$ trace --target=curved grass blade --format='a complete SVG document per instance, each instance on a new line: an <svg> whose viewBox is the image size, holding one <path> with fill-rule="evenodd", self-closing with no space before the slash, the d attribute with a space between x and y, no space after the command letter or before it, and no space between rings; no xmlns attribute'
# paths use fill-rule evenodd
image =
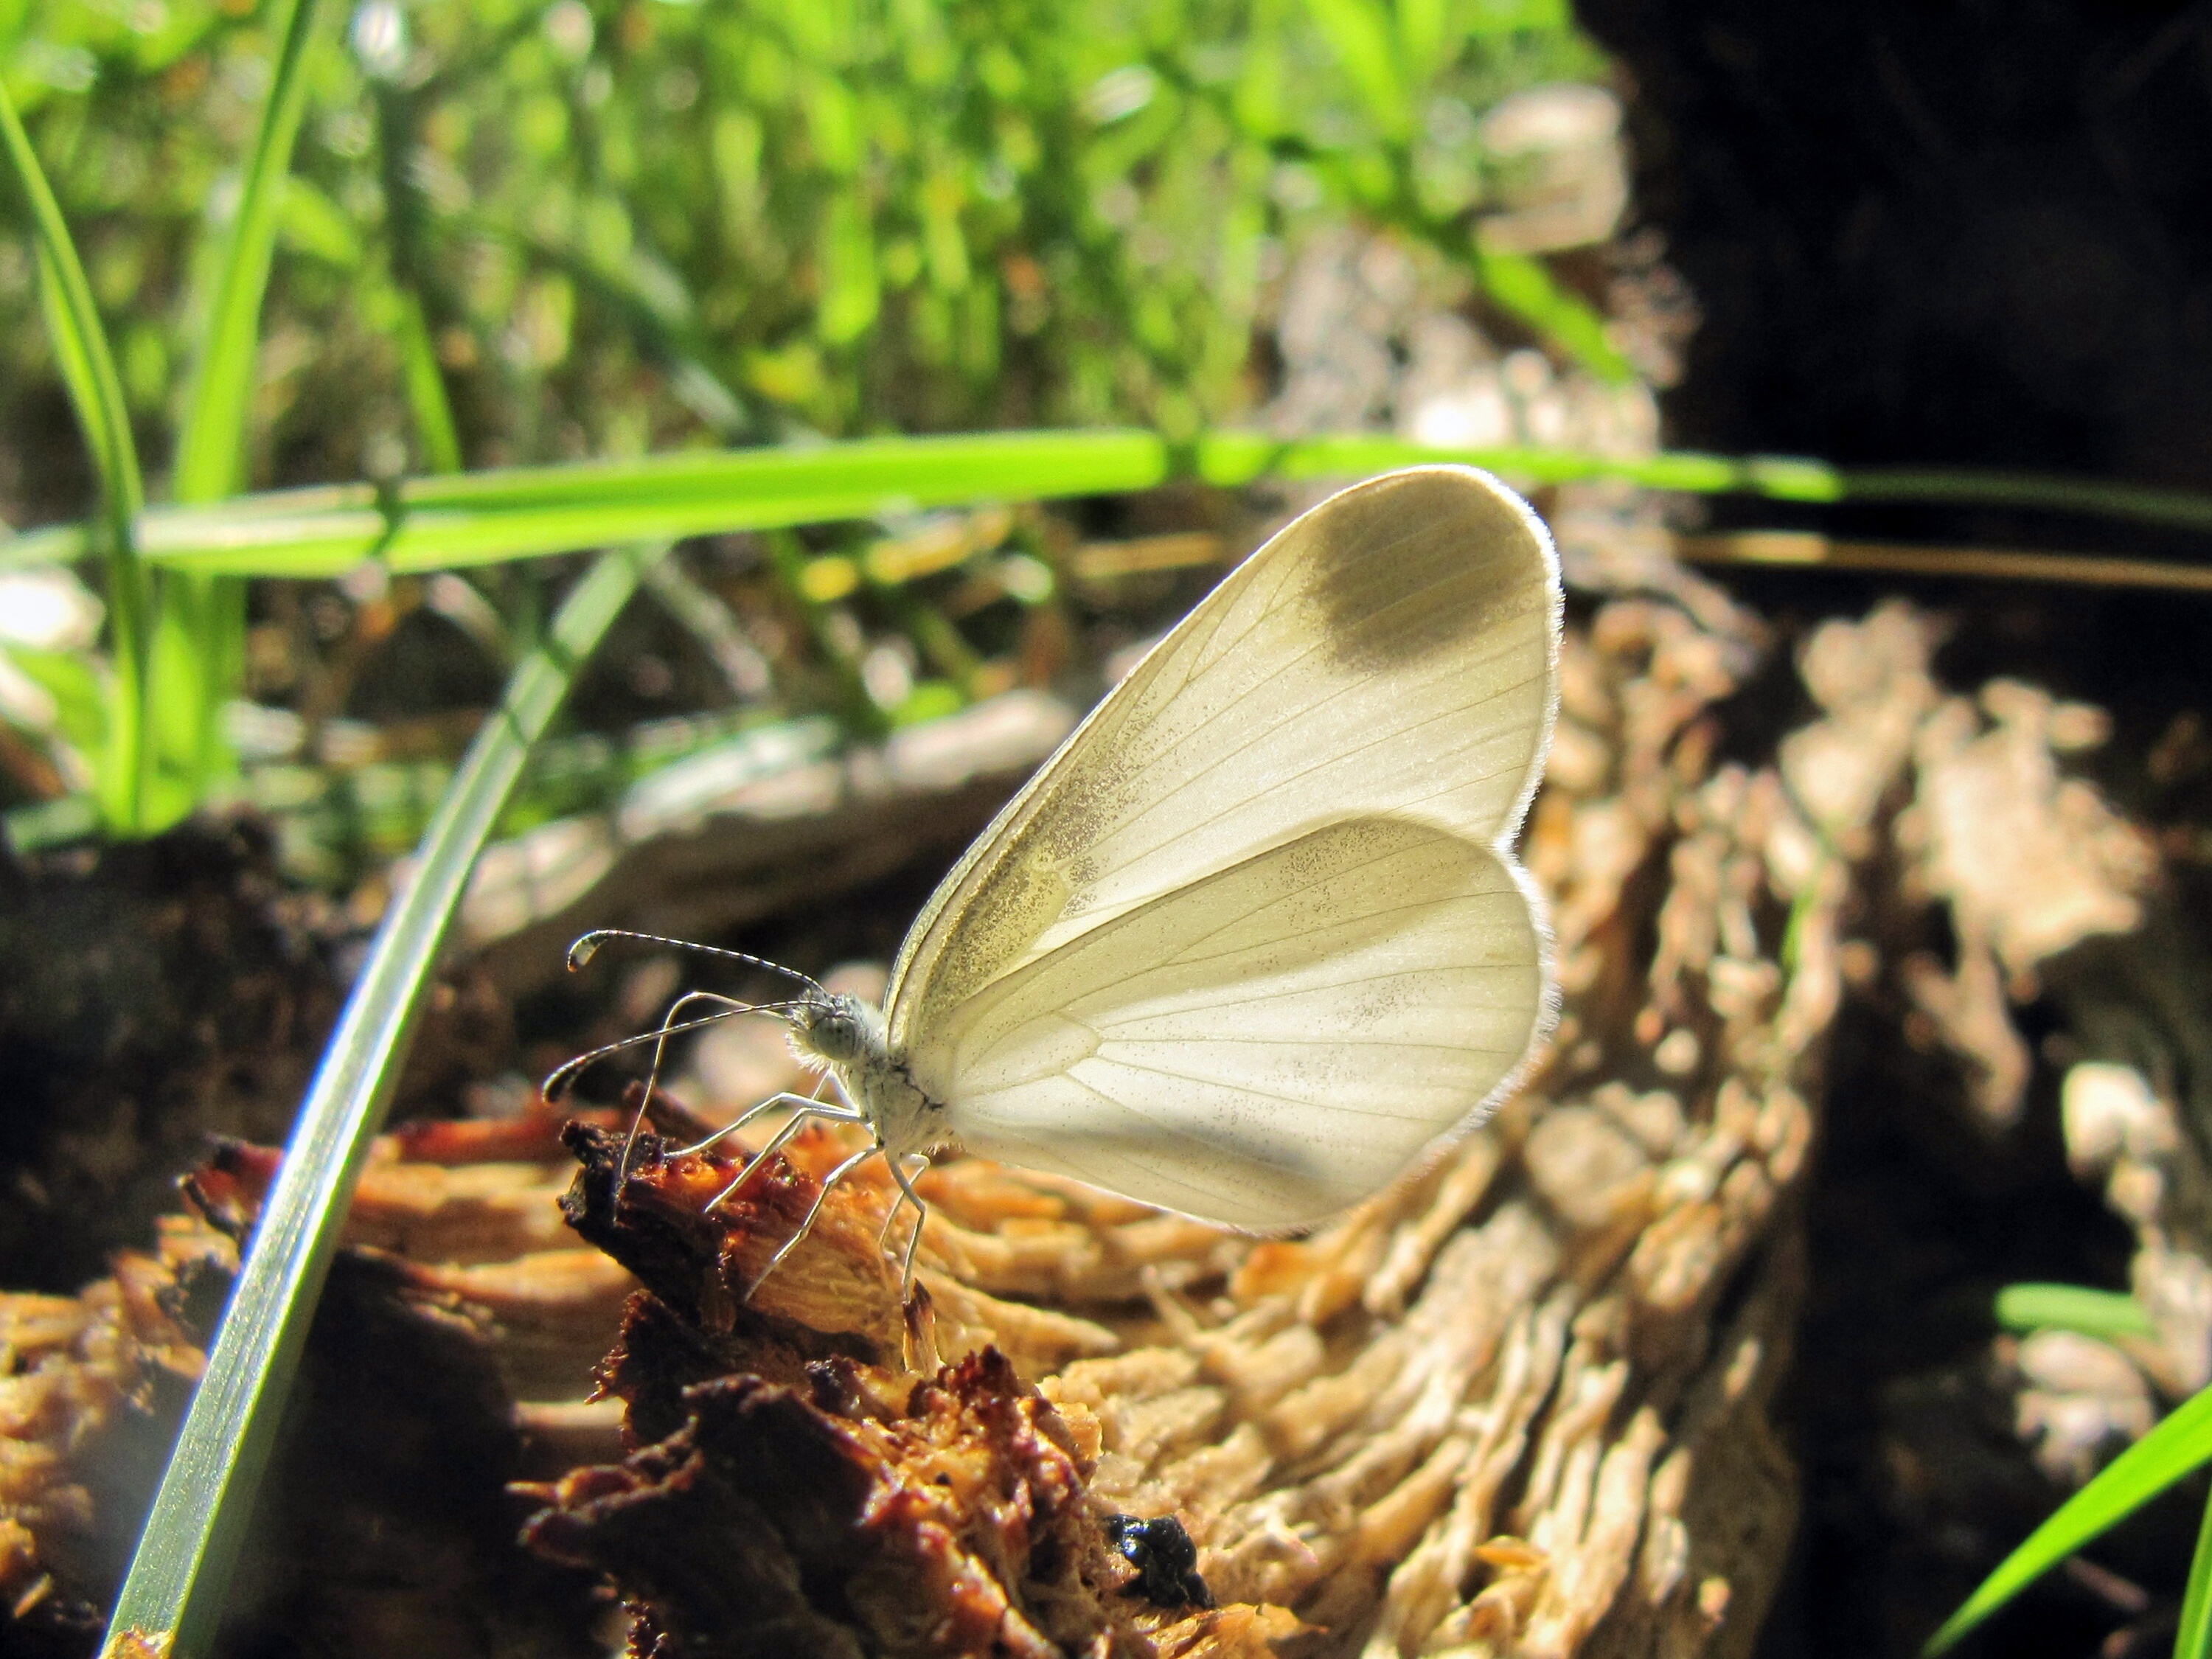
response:
<svg viewBox="0 0 2212 1659"><path fill-rule="evenodd" d="M2104 1340L2125 1337L2152 1338L2155 1328L2142 1306L2130 1295L2063 1284L2023 1283L2002 1287L1995 1297L1993 1311L1997 1323L2009 1330L2063 1329Z"/></svg>
<svg viewBox="0 0 2212 1659"><path fill-rule="evenodd" d="M2173 1652L2175 1659L2206 1659L2212 1655L2212 1498L2208 1498L2182 1602Z"/></svg>
<svg viewBox="0 0 2212 1659"><path fill-rule="evenodd" d="M171 493L180 504L214 502L236 493L257 371L259 326L289 167L307 96L307 64L319 0L293 0L276 11L279 51L253 144L245 163L234 220L220 236L214 276L195 334L202 343L188 385ZM152 648L157 798L149 820L155 828L190 812L226 760L220 709L243 677L246 593L240 581L209 574L188 571L164 584Z"/></svg>
<svg viewBox="0 0 2212 1659"><path fill-rule="evenodd" d="M1477 242L1472 249L1483 295L1516 317L1611 385L1626 385L1634 379L1634 368L1607 335L1603 316L1585 301L1554 280L1542 262L1527 254L1483 247Z"/></svg>
<svg viewBox="0 0 2212 1659"><path fill-rule="evenodd" d="M1308 13L1376 124L1390 138L1402 142L1411 137L1414 120L1413 100L1396 47L1389 12L1376 0L1307 0Z"/></svg>
<svg viewBox="0 0 2212 1659"><path fill-rule="evenodd" d="M112 1659L154 1652L193 1659L208 1650L295 1365L362 1162L390 1097L442 940L475 860L518 778L527 753L564 697L573 679L661 550L605 554L567 598L542 645L514 672L499 708L476 737L422 842L415 878L387 914L312 1085L118 1601L102 1652Z"/></svg>
<svg viewBox="0 0 2212 1659"><path fill-rule="evenodd" d="M246 497L211 507L160 509L145 516L149 555L170 566L240 574L325 575L340 574L374 555L397 573L453 568L617 542L799 526L994 500L1034 499L1122 491L1156 485L1169 475L1168 448L1151 433L1113 430L1083 433L1020 433L949 438L866 440L837 445L685 453L630 460L410 478L383 499L370 485L327 487ZM9 565L81 552L83 545L39 532L3 544ZM613 524L641 526L635 532L603 533Z"/></svg>
<svg viewBox="0 0 2212 1659"><path fill-rule="evenodd" d="M617 264L596 258L583 248L511 228L495 228L477 223L470 227L476 234L498 234L533 258L559 270L617 313L643 353L669 376L669 389L724 442L757 442L769 428L766 417L708 364L711 350L697 323L696 303L672 267L649 251L634 247L626 260Z"/></svg>
<svg viewBox="0 0 2212 1659"><path fill-rule="evenodd" d="M1282 441L1252 433L1216 433L1179 448L1149 431L1105 428L860 440L830 444L695 452L410 478L384 495L368 484L319 486L235 498L218 505L152 509L139 520L143 557L161 566L244 575L308 577L340 574L373 555L397 571L416 573L568 552L592 545L863 519L917 509L1151 489L1178 475L1231 488L1267 478L1353 477L1413 464L1462 463L1483 466L1526 487L1611 477L1662 490L1805 502L1929 501L2043 509L2212 532L2212 494L2002 471L1856 471L1800 458L1668 452L1637 458L1528 447L1444 447L1370 435ZM82 527L68 525L0 540L0 569L75 559L93 550Z"/></svg>
<svg viewBox="0 0 2212 1659"><path fill-rule="evenodd" d="M433 473L458 473L463 469L464 461L458 427L444 386L419 293L396 282L392 293L399 316L396 334L407 402L425 465Z"/></svg>
<svg viewBox="0 0 2212 1659"><path fill-rule="evenodd" d="M1928 1642L1922 1652L1930 1658L1947 1650L2044 1572L2142 1506L2159 1493L2212 1459L2212 1388L2191 1397L2061 1506L1997 1567Z"/></svg>
<svg viewBox="0 0 2212 1659"><path fill-rule="evenodd" d="M2131 558L2115 554L2072 553L2007 547L1924 545L1901 542L1838 539L1810 531L1746 530L1723 532L1678 533L1674 538L1674 555L1686 564L1723 568L1740 566L1858 572L1924 578L2112 587L2153 588L2175 592L2212 592L2212 564L2192 561Z"/></svg>
<svg viewBox="0 0 2212 1659"><path fill-rule="evenodd" d="M150 580L137 556L135 536L143 507L143 479L121 383L84 271L56 200L4 84L0 84L0 140L32 211L42 307L59 368L101 483L102 516L96 544L106 561L115 688L101 765L101 805L110 825L128 835L141 827L146 778Z"/></svg>

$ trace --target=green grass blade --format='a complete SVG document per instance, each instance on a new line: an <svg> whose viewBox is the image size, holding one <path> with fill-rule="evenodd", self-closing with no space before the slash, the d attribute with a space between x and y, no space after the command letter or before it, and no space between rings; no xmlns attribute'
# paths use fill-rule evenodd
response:
<svg viewBox="0 0 2212 1659"><path fill-rule="evenodd" d="M671 266L646 252L634 248L626 263L616 264L598 258L584 249L510 228L501 234L535 259L560 270L617 313L635 338L642 352L670 375L670 389L726 443L757 439L766 426L757 411L708 364L709 349L697 325L696 304ZM471 228L479 234L486 228L480 224Z"/></svg>
<svg viewBox="0 0 2212 1659"><path fill-rule="evenodd" d="M2016 1332L2057 1328L2108 1340L2118 1337L2151 1337L2155 1330L2147 1313L2130 1295L2060 1284L2024 1283L2002 1287L1994 1299L1994 1315L1999 1325Z"/></svg>
<svg viewBox="0 0 2212 1659"><path fill-rule="evenodd" d="M2014 474L1996 475L1971 470L1914 468L1866 470L1850 473L1852 495L1887 501L1940 503L1966 499L1967 491L1983 491L1982 499L2002 507L2128 519L2199 530L2212 529L2212 496L2111 480ZM2006 484L2002 495L1989 489L1992 477L2002 477Z"/></svg>
<svg viewBox="0 0 2212 1659"><path fill-rule="evenodd" d="M128 835L141 828L147 760L150 580L137 555L135 530L143 507L143 480L121 381L86 276L57 201L4 84L0 84L0 140L32 213L43 310L61 372L101 483L103 532L99 539L106 562L114 682L113 704L101 766L102 806L112 826Z"/></svg>
<svg viewBox="0 0 2212 1659"><path fill-rule="evenodd" d="M1613 456L1583 451L1516 446L1458 447L1432 446L1394 437L1364 434L1284 441L1249 433L1221 433L1200 441L1194 469L1205 482L1234 487L1269 477L1297 479L1350 476L1424 464L1457 463L1481 466L1528 487L1614 477L1652 488L1698 494L1742 494L1808 502L1832 502L1856 496L1851 474L1816 460L1783 457L1734 458L1688 452L1667 452L1640 457ZM2002 489L2001 475L1986 474L1979 481L1983 489ZM2212 519L2212 496L2191 496L2193 501Z"/></svg>
<svg viewBox="0 0 2212 1659"><path fill-rule="evenodd" d="M1932 1657L1945 1651L2043 1573L2132 1513L2165 1489L2212 1459L2212 1389L2192 1396L2067 1501L2002 1562L1927 1643L1923 1653Z"/></svg>
<svg viewBox="0 0 2212 1659"><path fill-rule="evenodd" d="M412 289L397 284L393 292L399 319L397 337L408 404L426 469L433 473L458 473L465 464L458 428L443 382L421 298Z"/></svg>
<svg viewBox="0 0 2212 1659"><path fill-rule="evenodd" d="M1395 30L1400 60L1409 84L1425 88L1461 43L1451 0L1398 0L1395 8Z"/></svg>
<svg viewBox="0 0 2212 1659"><path fill-rule="evenodd" d="M246 161L235 217L223 240L197 332L201 344L189 385L172 483L176 500L185 503L214 501L235 493L240 482L242 443L255 385L260 318L273 257L283 194L307 97L306 61L319 9L318 0L293 0L278 9L280 48L252 148Z"/></svg>
<svg viewBox="0 0 2212 1659"><path fill-rule="evenodd" d="M318 11L317 0L292 0L275 14L280 49L252 149L246 160L234 220L220 235L212 281L195 332L200 346L189 383L171 485L176 501L188 504L220 501L239 489L246 426L256 383L259 325L293 154L307 100L306 64ZM148 827L161 828L189 812L226 762L220 711L244 675L246 592L241 582L206 572L181 573L163 585L152 647L154 784Z"/></svg>
<svg viewBox="0 0 2212 1659"><path fill-rule="evenodd" d="M1387 137L1401 140L1412 134L1414 112L1395 46L1389 15L1381 0L1307 0L1307 12L1374 120Z"/></svg>
<svg viewBox="0 0 2212 1659"><path fill-rule="evenodd" d="M1458 462L1486 467L1526 488L1612 477L1656 489L1817 503L1920 501L2047 509L2182 529L2212 530L2212 495L2102 481L1983 471L1856 471L1796 457L1728 457L1678 451L1632 458L1528 447L1439 447L1374 434L1285 441L1251 433L1218 432L1179 451L1150 431L1106 428L861 440L841 443L696 452L410 478L386 496L368 484L326 485L240 497L216 505L154 509L142 518L137 539L143 558L163 566L243 575L307 577L340 574L371 556L411 573L556 554L611 543L784 527L990 501L1040 500L1146 489L1182 474L1232 489L1267 478L1349 478L1414 464ZM82 526L64 525L0 540L0 569L76 559L94 550Z"/></svg>
<svg viewBox="0 0 2212 1659"><path fill-rule="evenodd" d="M2184 1595L2173 1650L2174 1659L2212 1659L2212 1499L2208 1498Z"/></svg>
<svg viewBox="0 0 2212 1659"><path fill-rule="evenodd" d="M1540 261L1526 254L1478 247L1474 250L1479 279L1485 295L1567 352L1597 376L1614 385L1625 385L1635 378L1634 368L1607 335L1603 318L1584 301L1558 283Z"/></svg>
<svg viewBox="0 0 2212 1659"><path fill-rule="evenodd" d="M121 383L89 285L56 199L3 82L0 84L0 130L14 173L32 211L41 285L58 362L102 484L107 519L119 532L127 548L130 521L143 507L143 479Z"/></svg>
<svg viewBox="0 0 2212 1659"><path fill-rule="evenodd" d="M1149 432L1020 433L941 439L890 439L789 448L713 451L543 469L512 469L410 479L386 501L366 486L264 496L247 512L243 503L149 515L149 553L182 567L238 574L337 574L373 555L402 573L463 567L596 544L817 523L996 499L1037 499L1144 489L1169 476L1168 448Z"/></svg>
<svg viewBox="0 0 2212 1659"><path fill-rule="evenodd" d="M155 1653L198 1659L213 1640L230 1574L316 1302L360 1169L392 1091L442 940L475 860L520 775L526 757L593 649L657 554L627 551L605 555L568 597L543 644L518 667L498 709L477 736L424 837L414 879L387 913L309 1091L112 1616L105 1655Z"/></svg>
<svg viewBox="0 0 2212 1659"><path fill-rule="evenodd" d="M245 584L241 579L180 570L166 574L159 586L149 659L149 763L141 829L150 835L172 826L192 812L211 776L221 769L220 711L225 688L235 684L244 659Z"/></svg>

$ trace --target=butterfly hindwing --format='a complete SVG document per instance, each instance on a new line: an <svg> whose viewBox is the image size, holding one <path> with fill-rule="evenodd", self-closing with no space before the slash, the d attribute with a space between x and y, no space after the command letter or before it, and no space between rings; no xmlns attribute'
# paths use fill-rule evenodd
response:
<svg viewBox="0 0 2212 1659"><path fill-rule="evenodd" d="M1514 872L1487 848L1416 821L1375 817L1331 823L1126 912L1014 971L963 1007L933 1051L950 1061L944 1077L917 1070L921 1086L949 1103L960 1144L985 1156L1073 1176L1139 1200L1232 1224L1270 1230L1319 1218L1372 1193L1463 1120L1519 1063L1545 994L1532 912Z"/></svg>

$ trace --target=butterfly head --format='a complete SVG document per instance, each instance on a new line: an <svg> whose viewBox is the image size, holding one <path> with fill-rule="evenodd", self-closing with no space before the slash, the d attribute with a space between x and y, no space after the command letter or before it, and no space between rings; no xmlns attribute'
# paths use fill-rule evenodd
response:
<svg viewBox="0 0 2212 1659"><path fill-rule="evenodd" d="M790 1015L793 1048L804 1059L818 1060L844 1073L879 1060L888 1046L883 1015L860 997L848 994L836 993L801 1000Z"/></svg>

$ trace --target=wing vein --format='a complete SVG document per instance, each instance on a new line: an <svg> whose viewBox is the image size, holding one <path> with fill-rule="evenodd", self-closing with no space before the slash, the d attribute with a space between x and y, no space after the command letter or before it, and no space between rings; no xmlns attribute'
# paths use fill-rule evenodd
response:
<svg viewBox="0 0 2212 1659"><path fill-rule="evenodd" d="M1364 689L1358 682L1348 682L1317 702L1285 714L1274 724L1220 751L1206 769L1194 770L1181 782L1152 793L1144 806L1121 815L1103 827L1098 838L1101 842L1126 834L1154 813L1168 807L1186 792L1211 781L1220 769L1261 744L1291 721L1309 719L1339 699ZM1463 718L1472 710L1526 690L1534 676L1518 680L1475 702L1442 709L1418 722L1382 728L1363 743L1332 752L1330 763L1340 764L1384 744L1403 740L1431 726ZM1220 818L1248 807L1279 787L1279 780L1269 777L1245 796L1218 804L1211 817ZM1121 866L1134 862L1176 838L1174 832L1124 853ZM1439 795L1504 776L1507 771L1525 769L1525 760L1519 768L1495 769L1468 777ZM1154 773L1188 738L1178 738L1138 772L1139 779ZM1448 758L1448 753L1440 753L1433 758ZM1132 795L1146 793L1139 788Z"/></svg>
<svg viewBox="0 0 2212 1659"><path fill-rule="evenodd" d="M1117 1057L1106 1062L1119 1067L1188 1084L1222 1088L1303 1109L1316 1109L1392 1121L1432 1123L1436 1121L1431 1114L1407 1114L1367 1110L1310 1097L1286 1094L1245 1083L1230 1085L1219 1084ZM1139 1110L1123 1101L1124 1109ZM1153 1121L1149 1114L1138 1113Z"/></svg>

